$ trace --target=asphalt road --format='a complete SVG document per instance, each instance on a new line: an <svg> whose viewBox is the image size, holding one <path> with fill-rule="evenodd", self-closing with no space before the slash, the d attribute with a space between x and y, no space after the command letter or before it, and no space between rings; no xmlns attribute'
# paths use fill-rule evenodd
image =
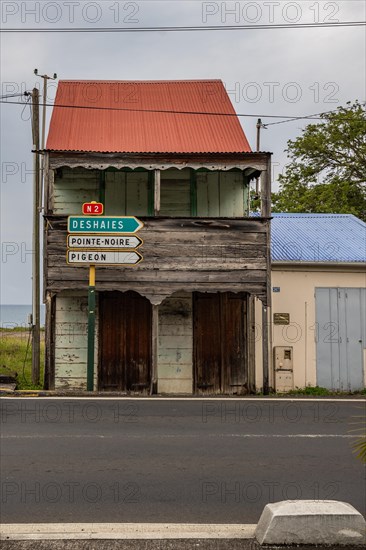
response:
<svg viewBox="0 0 366 550"><path fill-rule="evenodd" d="M266 503L289 499L334 499L348 502L365 515L365 499L366 489L363 466L352 452L357 416L365 417L365 404L359 401L301 400L223 400L61 399L4 399L0 402L1 488L1 522L6 523L142 522L165 523L256 523Z"/></svg>

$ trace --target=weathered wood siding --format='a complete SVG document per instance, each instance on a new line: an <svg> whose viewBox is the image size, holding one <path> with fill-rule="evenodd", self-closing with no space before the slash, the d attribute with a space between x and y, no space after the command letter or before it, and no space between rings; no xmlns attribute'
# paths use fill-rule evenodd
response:
<svg viewBox="0 0 366 550"><path fill-rule="evenodd" d="M73 291L66 291L57 295L56 300L55 356L55 388L58 389L86 390L87 368L87 345L88 301L87 294ZM94 370L94 383L96 389L97 387L98 345L98 311L96 317L95 369Z"/></svg>
<svg viewBox="0 0 366 550"><path fill-rule="evenodd" d="M160 196L160 215L164 216L183 217L189 217L191 214L191 171L188 169L179 170L175 169L161 171Z"/></svg>
<svg viewBox="0 0 366 550"><path fill-rule="evenodd" d="M64 168L56 172L53 185L53 190L50 190L50 208L55 214L64 215L77 215L81 214L81 207L83 203L93 201L99 201L100 177L100 172L96 170L88 170L81 168L72 169L68 168Z"/></svg>
<svg viewBox="0 0 366 550"><path fill-rule="evenodd" d="M192 295L187 293L178 293L173 296L166 299L159 307L159 328L158 365L158 393L177 393L191 394L193 385L193 367L192 363L193 345L192 314Z"/></svg>
<svg viewBox="0 0 366 550"><path fill-rule="evenodd" d="M247 292L266 300L267 294L267 255L268 221L259 218L245 219L204 219L200 218L180 219L149 218L144 220L146 226L138 233L145 243L141 249L145 261L134 267L97 267L97 290L117 290L121 291L134 290L149 298L152 303L160 303L168 296L178 291ZM45 280L46 290L55 292L74 289L87 289L88 281L88 268L71 266L66 265L66 218L50 217L46 232L46 275Z"/></svg>

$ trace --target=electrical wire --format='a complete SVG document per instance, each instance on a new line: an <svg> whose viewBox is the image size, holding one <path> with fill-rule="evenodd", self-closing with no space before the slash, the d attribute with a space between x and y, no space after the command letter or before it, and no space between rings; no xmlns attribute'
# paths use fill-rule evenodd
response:
<svg viewBox="0 0 366 550"><path fill-rule="evenodd" d="M0 100L6 99L9 98L24 97L26 94L27 96L26 92L22 93L12 94L0 96Z"/></svg>
<svg viewBox="0 0 366 550"><path fill-rule="evenodd" d="M106 27L82 27L74 28L70 27L54 28L47 27L41 28L4 28L0 29L0 33L15 33L19 32L26 33L114 33L169 32L224 31L259 30L294 29L334 28L351 27L359 27L366 26L366 21L345 21L343 22L296 23L280 24L263 24L259 25L253 24L246 25L216 26L184 26L150 27L126 27L122 28Z"/></svg>
<svg viewBox="0 0 366 550"><path fill-rule="evenodd" d="M234 117L268 118L283 119L289 119L289 121L305 119L318 120L323 120L322 115L330 114L338 111L338 109L319 113L312 115L307 115L295 117L290 115L274 115L233 113L218 113L214 112L192 111L165 110L159 109L141 109L110 107L87 106L79 105L60 105L49 103L40 103L40 106L69 109L81 109L103 111L119 111L126 112L149 113L190 115L209 116ZM1 101L0 99L0 103L18 105L24 105L24 102L17 102ZM33 103L29 103L29 105L34 105Z"/></svg>
<svg viewBox="0 0 366 550"><path fill-rule="evenodd" d="M291 122L299 120L304 120L308 119L310 120L314 120L313 116L318 116L316 115L310 115L306 117L296 117L286 120L279 121L265 124L262 125L262 127L266 128L269 126L277 125L289 122ZM338 111L338 109L334 110L323 113L320 114L324 115L334 113ZM319 119L315 119L318 120L324 120L323 116ZM362 104L363 106L366 104Z"/></svg>

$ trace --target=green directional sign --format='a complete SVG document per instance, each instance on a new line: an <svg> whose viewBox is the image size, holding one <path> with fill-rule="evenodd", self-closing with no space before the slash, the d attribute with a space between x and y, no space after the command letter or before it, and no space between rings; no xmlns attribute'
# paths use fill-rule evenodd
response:
<svg viewBox="0 0 366 550"><path fill-rule="evenodd" d="M71 233L87 234L102 233L106 234L135 233L143 227L143 223L135 217L112 217L102 216L98 217L86 216L70 216L68 219L68 232Z"/></svg>

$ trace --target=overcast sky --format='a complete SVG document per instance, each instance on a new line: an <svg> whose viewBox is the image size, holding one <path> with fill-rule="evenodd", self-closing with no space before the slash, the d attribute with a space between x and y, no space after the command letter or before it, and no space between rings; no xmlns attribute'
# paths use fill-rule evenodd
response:
<svg viewBox="0 0 366 550"><path fill-rule="evenodd" d="M156 80L161 79L223 79L237 113L260 116L264 123L275 122L268 115L300 116L332 110L348 101L365 100L365 27L331 29L251 30L210 32L96 33L14 33L1 35L1 69L2 95L32 89L39 80L33 74L34 67L51 76L55 71L60 79ZM361 0L316 1L202 2L198 0L136 1L68 2L60 0L53 2L1 2L2 27L69 28L179 26L327 22L365 20L365 2ZM1 235L2 247L0 304L31 304L32 180L31 130L28 107L1 104ZM305 123L299 121L272 126L263 131L261 149L273 152L274 181L286 164L286 143L299 135ZM256 118L240 118L251 145L255 147ZM51 86L47 101L53 102L55 88Z"/></svg>

